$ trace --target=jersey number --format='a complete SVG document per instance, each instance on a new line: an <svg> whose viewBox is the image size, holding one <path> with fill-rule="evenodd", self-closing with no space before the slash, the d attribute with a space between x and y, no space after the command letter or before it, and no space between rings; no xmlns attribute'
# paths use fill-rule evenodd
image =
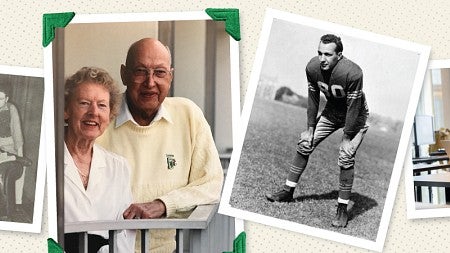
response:
<svg viewBox="0 0 450 253"><path fill-rule="evenodd" d="M331 85L331 89L329 89L329 85L320 81L318 81L318 85L320 89L325 95L326 97L330 97L332 96L336 98L342 98L346 96L345 92L342 87L343 86L337 85ZM331 90L331 95L330 93Z"/></svg>

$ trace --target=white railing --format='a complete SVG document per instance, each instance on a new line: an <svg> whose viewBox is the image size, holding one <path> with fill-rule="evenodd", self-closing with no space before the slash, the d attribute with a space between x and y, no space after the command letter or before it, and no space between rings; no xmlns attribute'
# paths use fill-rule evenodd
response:
<svg viewBox="0 0 450 253"><path fill-rule="evenodd" d="M109 231L109 253L117 253L116 237L118 230L129 229L141 230L141 252L146 252L149 248L149 230L154 229L176 229L176 253L183 253L185 249L184 241L185 243L184 235L189 235L189 252L201 253L222 252L232 248L232 243L234 236L234 219L216 213L219 205L202 205L195 208L189 217L180 219L141 219L114 221L101 221L83 222L65 223L65 233L79 233L79 253L88 253L87 246L88 231Z"/></svg>

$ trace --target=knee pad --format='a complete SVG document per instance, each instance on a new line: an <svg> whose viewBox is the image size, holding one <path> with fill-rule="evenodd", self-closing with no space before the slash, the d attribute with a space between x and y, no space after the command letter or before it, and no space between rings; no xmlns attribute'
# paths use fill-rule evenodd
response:
<svg viewBox="0 0 450 253"><path fill-rule="evenodd" d="M338 166L341 167L343 169L348 169L353 166L354 166L355 162L355 155L349 155L344 152L341 150L339 151Z"/></svg>

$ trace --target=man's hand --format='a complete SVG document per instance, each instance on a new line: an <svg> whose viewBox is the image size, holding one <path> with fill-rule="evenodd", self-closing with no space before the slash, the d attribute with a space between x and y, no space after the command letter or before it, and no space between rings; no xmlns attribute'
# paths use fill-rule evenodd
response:
<svg viewBox="0 0 450 253"><path fill-rule="evenodd" d="M308 129L300 134L300 139L298 143L298 144L303 143L301 144L305 147L311 148L312 146L314 134L314 128L310 127Z"/></svg>
<svg viewBox="0 0 450 253"><path fill-rule="evenodd" d="M132 204L124 211L123 216L126 219L147 219L162 218L165 214L166 213L166 209L165 205L161 200L157 199L155 200L150 202L144 203L136 203Z"/></svg>

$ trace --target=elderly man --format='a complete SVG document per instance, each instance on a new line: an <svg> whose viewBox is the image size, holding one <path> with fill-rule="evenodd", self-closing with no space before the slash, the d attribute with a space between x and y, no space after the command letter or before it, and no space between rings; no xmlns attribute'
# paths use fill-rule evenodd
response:
<svg viewBox="0 0 450 253"><path fill-rule="evenodd" d="M293 200L293 193L306 166L310 155L321 142L338 129L343 128L343 135L339 150L338 165L340 169L339 183L338 206L335 218L331 224L336 227L346 227L348 221L347 206L349 202L350 194L353 185L355 156L368 128L366 121L368 117L368 109L363 89L363 74L361 68L356 64L342 55L343 47L340 37L332 34L326 34L320 38L317 56L313 57L307 65L306 72L308 88L307 131L303 132L297 146L297 150L289 171L286 182L282 189L278 192L266 194L266 198L270 201L288 202ZM321 91L325 95L327 102L325 107L319 118L317 118Z"/></svg>
<svg viewBox="0 0 450 253"><path fill-rule="evenodd" d="M126 88L122 105L118 117L108 128L98 142L108 149L126 157L131 165L131 185L135 203L130 206L124 213L124 218L149 218L176 217L177 213L193 209L197 205L215 203L219 201L223 178L223 173L218 154L209 126L200 109L190 100L177 97L167 97L173 77L173 69L171 65L171 55L169 49L156 39L150 38L144 38L131 45L128 52L125 65L121 66L121 75L122 81ZM156 230L151 232L150 252L171 252L175 249L174 230Z"/></svg>

